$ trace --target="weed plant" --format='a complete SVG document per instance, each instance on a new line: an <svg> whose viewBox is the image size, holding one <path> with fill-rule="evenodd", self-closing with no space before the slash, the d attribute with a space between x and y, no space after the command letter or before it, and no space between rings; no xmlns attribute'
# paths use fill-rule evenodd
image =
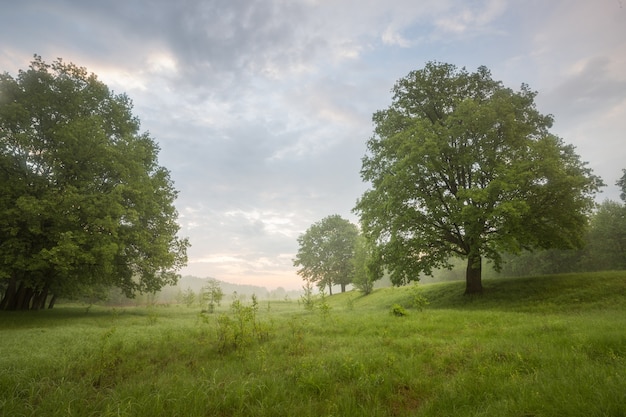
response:
<svg viewBox="0 0 626 417"><path fill-rule="evenodd" d="M626 273L614 272L486 281L483 297L464 297L462 283L422 285L419 290L429 304L415 307L413 287L379 289L364 297L352 292L324 297L330 314L325 320L321 309L307 311L297 302L272 301L268 308L259 308L258 301L233 300L230 306L217 307L215 314L201 314L184 306L114 309L67 306L44 312L1 313L0 323L0 416L391 416L623 416L626 409ZM228 318L230 346L220 341L219 316ZM401 319L388 313L395 303L410 313Z"/></svg>

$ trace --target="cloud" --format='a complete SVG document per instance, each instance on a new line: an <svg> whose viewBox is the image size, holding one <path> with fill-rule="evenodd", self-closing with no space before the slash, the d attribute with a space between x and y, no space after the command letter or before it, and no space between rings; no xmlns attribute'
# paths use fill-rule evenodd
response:
<svg viewBox="0 0 626 417"><path fill-rule="evenodd" d="M351 0L198 0L168 1L36 0L6 3L0 16L0 36L6 40L0 53L1 69L13 72L25 67L34 52L50 61L58 57L88 68L117 92L127 92L135 104L135 113L161 147L160 162L170 170L179 194L177 202L183 234L191 239L190 262L184 273L243 282L266 282L298 289L300 284L291 260L297 250L297 236L326 215L337 214L356 222L351 209L366 187L358 176L366 141L372 132L371 113L390 105L393 82L432 59L474 68L486 64L507 86L516 87L523 81L539 91L539 111L556 115L555 132L576 145L584 158L600 169L607 183L614 182L608 171L621 172L625 152L621 144L626 118L624 80L626 57L622 8L611 2L529 0L520 4L501 0L373 1Z"/></svg>
<svg viewBox="0 0 626 417"><path fill-rule="evenodd" d="M486 29L490 25L506 10L506 2L502 0L488 0L478 4L464 5L460 4L448 13L443 16L436 19L435 24L436 28L445 34L462 35L466 36L475 34Z"/></svg>
<svg viewBox="0 0 626 417"><path fill-rule="evenodd" d="M589 161L596 174L600 175L608 186L601 197L618 200L618 192L615 182L621 175L621 169L626 168L624 148L624 137L623 133L626 129L626 74L620 74L613 71L614 58L606 56L596 56L573 64L563 75L563 80L537 100L541 107L555 113L555 122L554 131L570 143L575 144L583 160Z"/></svg>
<svg viewBox="0 0 626 417"><path fill-rule="evenodd" d="M572 119L583 117L595 117L600 113L610 112L612 108L626 102L626 73L616 74L611 72L612 60L609 56L597 56L572 64L563 80L547 93L543 103L551 108L558 109L560 117Z"/></svg>
<svg viewBox="0 0 626 417"><path fill-rule="evenodd" d="M387 45L397 46L401 47L406 48L411 46L412 42L407 39L400 34L395 28L389 27L382 33L382 42Z"/></svg>

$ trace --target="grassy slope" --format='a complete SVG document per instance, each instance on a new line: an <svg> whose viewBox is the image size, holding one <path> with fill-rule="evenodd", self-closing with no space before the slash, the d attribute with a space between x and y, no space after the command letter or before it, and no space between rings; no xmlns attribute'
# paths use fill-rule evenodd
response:
<svg viewBox="0 0 626 417"><path fill-rule="evenodd" d="M626 307L626 270L595 273L565 274L520 278L493 279L484 281L484 294L480 296L463 296L465 282L460 281L420 285L423 294L429 299L429 309L498 309L513 311L537 313L538 310L560 312L564 309L568 311L610 308L617 307L622 308ZM378 289L370 296L355 298L355 304L376 308L386 308L395 303L410 305L410 286L405 287L387 288ZM332 299L333 303L340 303L342 297L354 297L354 293L343 293Z"/></svg>
<svg viewBox="0 0 626 417"><path fill-rule="evenodd" d="M626 272L611 272L486 281L484 297L462 297L463 282L423 285L422 290L431 303L422 311L409 309L408 317L395 317L388 313L393 303L410 306L411 288L382 288L364 297L352 292L326 298L331 313L306 312L296 302L261 302L257 320L270 335L260 342L250 335L235 349L219 352L218 313L202 321L196 309L175 306L154 308L113 310L66 307L48 312L0 314L0 415L104 415L167 416L175 415L272 416L288 415L313 416L461 415L466 416L622 416L626 406ZM222 311L234 318L225 305Z"/></svg>

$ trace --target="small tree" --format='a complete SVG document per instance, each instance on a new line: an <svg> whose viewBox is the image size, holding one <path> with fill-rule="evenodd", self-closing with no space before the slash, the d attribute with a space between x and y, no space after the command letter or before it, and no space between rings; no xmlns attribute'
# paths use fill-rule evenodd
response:
<svg viewBox="0 0 626 417"><path fill-rule="evenodd" d="M303 234L298 237L299 249L294 262L294 266L299 266L298 274L307 282L316 283L321 290L327 287L332 296L332 285L340 285L343 293L353 275L353 261L356 241L358 234L358 229L355 225L337 215L331 215L314 224Z"/></svg>
<svg viewBox="0 0 626 417"><path fill-rule="evenodd" d="M300 299L304 307L308 311L313 311L315 306L315 297L313 293L313 286L310 281L306 280L304 286L302 287L304 292Z"/></svg>
<svg viewBox="0 0 626 417"><path fill-rule="evenodd" d="M182 300L184 304L188 307L191 307L194 303L196 299L196 295L195 293L192 289L188 287L182 294Z"/></svg>
<svg viewBox="0 0 626 417"><path fill-rule="evenodd" d="M207 284L203 288L203 303L206 304L209 313L213 313L216 306L220 306L224 295L219 282L215 279L209 279Z"/></svg>
<svg viewBox="0 0 626 417"><path fill-rule="evenodd" d="M353 273L352 284L365 295L370 294L374 288L374 282L382 277L381 271L377 262L377 258L374 254L375 248L363 236L359 236L355 246L355 255L353 259Z"/></svg>

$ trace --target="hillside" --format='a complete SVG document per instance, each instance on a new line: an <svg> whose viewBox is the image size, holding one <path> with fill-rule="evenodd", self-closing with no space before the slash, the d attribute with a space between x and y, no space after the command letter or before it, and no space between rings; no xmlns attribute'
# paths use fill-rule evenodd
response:
<svg viewBox="0 0 626 417"><path fill-rule="evenodd" d="M429 302L428 309L494 309L510 311L529 312L540 310L558 312L575 311L585 309L626 308L626 271L611 271L607 272L563 274L516 278L501 278L484 280L484 295L470 296L463 295L464 281L421 284L417 284L423 294ZM394 302L410 308L412 285L401 287L377 288L372 294L365 296L353 291L328 297L329 303L334 306L340 306L352 298L354 308L362 307L376 309L388 309Z"/></svg>

